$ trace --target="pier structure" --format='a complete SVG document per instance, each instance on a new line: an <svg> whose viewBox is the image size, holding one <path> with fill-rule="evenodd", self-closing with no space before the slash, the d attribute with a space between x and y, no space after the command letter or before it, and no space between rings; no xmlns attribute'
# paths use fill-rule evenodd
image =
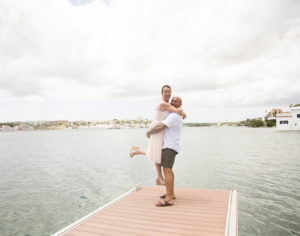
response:
<svg viewBox="0 0 300 236"><path fill-rule="evenodd" d="M172 236L187 235L220 236L238 236L238 194L236 190L210 190L179 188L175 188L176 199L173 206L163 207L158 207L154 204L160 200L160 196L165 193L165 188L161 187L147 186L141 186L140 184L118 198L66 227L51 236L82 236L105 235L143 235L147 236L158 235L168 235Z"/></svg>

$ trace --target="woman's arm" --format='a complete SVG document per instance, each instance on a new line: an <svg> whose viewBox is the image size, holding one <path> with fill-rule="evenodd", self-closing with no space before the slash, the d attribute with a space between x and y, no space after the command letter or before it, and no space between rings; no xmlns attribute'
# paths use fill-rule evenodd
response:
<svg viewBox="0 0 300 236"><path fill-rule="evenodd" d="M176 108L169 103L165 102L162 102L159 107L159 110L163 111L167 111L176 113L182 116L185 116L184 119L186 116L187 115L183 112L182 108Z"/></svg>

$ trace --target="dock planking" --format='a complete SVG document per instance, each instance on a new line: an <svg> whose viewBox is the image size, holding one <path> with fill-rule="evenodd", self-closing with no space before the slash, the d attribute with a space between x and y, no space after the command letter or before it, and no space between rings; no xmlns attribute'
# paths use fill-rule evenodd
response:
<svg viewBox="0 0 300 236"><path fill-rule="evenodd" d="M62 235L69 236L111 235L173 235L171 236L182 235L233 236L238 235L238 221L237 194L230 190L216 190L181 188L175 188L176 199L173 206L165 207L156 207L155 202L162 200L158 197L165 193L165 187L144 186L138 187L136 191L131 191L120 199L111 203L88 216L83 218L53 235L54 236Z"/></svg>

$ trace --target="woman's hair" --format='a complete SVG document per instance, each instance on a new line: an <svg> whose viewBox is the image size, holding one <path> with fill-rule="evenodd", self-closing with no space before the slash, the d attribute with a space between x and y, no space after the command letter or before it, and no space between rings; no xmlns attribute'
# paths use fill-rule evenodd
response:
<svg viewBox="0 0 300 236"><path fill-rule="evenodd" d="M162 94L165 87L166 87L170 89L171 91L171 87L168 85L164 85L161 90L161 92Z"/></svg>

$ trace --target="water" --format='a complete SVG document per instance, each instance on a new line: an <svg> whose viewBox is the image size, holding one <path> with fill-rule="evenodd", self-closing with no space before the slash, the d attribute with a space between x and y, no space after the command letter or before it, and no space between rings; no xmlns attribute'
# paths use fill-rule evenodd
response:
<svg viewBox="0 0 300 236"><path fill-rule="evenodd" d="M26 235L30 236L49 235L53 233L119 196L139 183L143 185L154 185L155 175L154 165L146 161L146 157L138 156L133 159L128 157L130 146L134 144L146 148L148 140L145 135L146 129L121 129L119 130L77 130L0 133L0 235ZM175 186L180 187L216 189L237 189L239 193L239 235L300 235L300 132L281 132L274 129L264 129L207 127L205 128L184 128L182 135L182 154L177 157L174 167L175 177Z"/></svg>

